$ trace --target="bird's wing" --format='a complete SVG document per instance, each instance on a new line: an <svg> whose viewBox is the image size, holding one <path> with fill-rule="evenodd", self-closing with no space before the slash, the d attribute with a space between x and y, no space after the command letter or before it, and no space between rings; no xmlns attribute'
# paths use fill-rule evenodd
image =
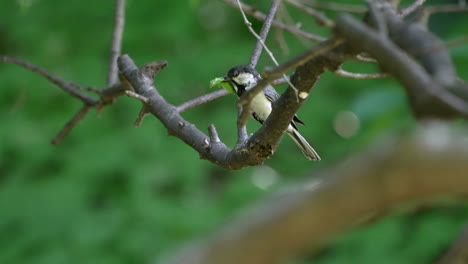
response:
<svg viewBox="0 0 468 264"><path fill-rule="evenodd" d="M268 100L269 100L272 102L276 101L280 96L272 86L268 85L264 90L266 96ZM306 125L305 124L302 120L299 119L297 115L296 114L293 118L293 120L292 124L295 129L297 129L297 128L294 123L295 122L296 122L302 125Z"/></svg>
<svg viewBox="0 0 468 264"><path fill-rule="evenodd" d="M272 86L268 85L268 86L264 88L264 92L268 100L271 100L269 101L273 102L279 99L280 96Z"/></svg>

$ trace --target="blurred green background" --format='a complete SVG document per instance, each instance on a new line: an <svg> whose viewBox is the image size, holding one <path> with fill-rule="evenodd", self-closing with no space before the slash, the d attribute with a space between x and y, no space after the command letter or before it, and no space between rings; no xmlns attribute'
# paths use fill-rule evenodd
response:
<svg viewBox="0 0 468 264"><path fill-rule="evenodd" d="M275 155L262 166L234 171L228 171L200 159L196 152L174 137L168 137L166 129L154 117L147 117L140 128L133 127L141 103L123 96L114 105L105 108L100 117L93 111L56 147L49 142L68 120L82 105L41 77L14 65L1 63L0 70L0 263L58 264L63 263L149 263L172 251L185 242L214 230L237 211L274 190L363 150L383 135L403 132L415 125L401 87L393 80L354 80L341 78L329 73L324 74L299 114L308 125L300 129L324 159L319 163L308 162L289 138L285 138ZM155 80L160 93L175 105L209 91L208 80L224 75L231 66L247 63L255 40L248 32L238 11L214 0L165 1L132 0L127 3L123 52L129 54L139 65L155 60L169 60L169 65ZM22 58L40 66L66 80L103 88L105 83L115 1L2 0L0 4L0 53ZM447 204L428 209L391 215L376 223L353 231L331 242L313 263L426 263L435 258L460 230L468 215L467 206ZM235 145L236 101L235 96L228 96L185 112L184 116L204 131L209 123L215 124L222 139L231 146ZM468 20L465 14L435 15L431 20L431 29L447 42L465 34ZM278 42L282 33L273 30L267 42L280 62L314 44L283 33L288 49L281 48ZM285 21L301 22L304 29L329 37L329 30L316 26L313 20L286 4L280 14ZM468 44L450 48L460 76L466 79L468 75ZM356 72L376 72L376 66L359 63L347 63L344 68ZM265 55L260 61L259 69L273 64ZM261 1L255 5L262 10L268 10L268 1ZM252 122L248 128L252 132L259 126ZM262 25L252 19L255 29ZM427 1L431 3L449 3L449 1ZM307 259L296 263L312 263Z"/></svg>

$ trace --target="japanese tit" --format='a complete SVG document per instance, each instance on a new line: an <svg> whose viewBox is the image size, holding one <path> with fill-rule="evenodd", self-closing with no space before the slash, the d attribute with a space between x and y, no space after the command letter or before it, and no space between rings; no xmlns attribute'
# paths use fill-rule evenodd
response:
<svg viewBox="0 0 468 264"><path fill-rule="evenodd" d="M239 97L245 92L254 87L262 79L260 75L253 67L246 65L242 65L231 68L223 79L226 81L231 82L234 89ZM257 94L252 100L250 106L250 111L253 118L263 124L270 114L272 110L272 102L276 101L280 96L272 86L267 85L262 92ZM298 131L296 123L305 124L295 115L286 131L286 132L298 146L307 159L317 161L321 159L318 154Z"/></svg>

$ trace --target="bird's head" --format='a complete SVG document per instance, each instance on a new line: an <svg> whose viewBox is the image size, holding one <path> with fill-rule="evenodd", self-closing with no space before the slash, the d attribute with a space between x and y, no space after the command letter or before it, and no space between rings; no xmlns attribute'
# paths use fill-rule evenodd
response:
<svg viewBox="0 0 468 264"><path fill-rule="evenodd" d="M227 75L224 77L225 81L231 82L233 85L236 92L239 96L243 94L246 90L253 88L258 82L261 78L257 71L253 67L246 65L241 65L232 68L228 71Z"/></svg>

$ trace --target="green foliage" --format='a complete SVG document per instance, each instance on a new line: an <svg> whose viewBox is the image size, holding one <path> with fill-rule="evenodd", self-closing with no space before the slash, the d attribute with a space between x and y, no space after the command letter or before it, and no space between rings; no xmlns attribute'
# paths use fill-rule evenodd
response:
<svg viewBox="0 0 468 264"><path fill-rule="evenodd" d="M231 83L226 81L225 80L223 77L218 77L216 78L211 80L210 83L210 88L217 87L221 88L227 91L232 94L236 94L236 93Z"/></svg>
<svg viewBox="0 0 468 264"><path fill-rule="evenodd" d="M242 208L307 171L318 169L365 148L380 136L393 131L401 131L414 124L402 88L392 80L348 80L329 74L323 75L299 114L308 125L299 129L319 152L323 161L316 164L306 160L291 140L286 138L265 168L248 168L238 171L227 171L198 158L198 154L180 141L167 135L166 129L154 117L147 117L139 129L132 126L141 105L137 100L124 97L105 109L99 118L93 111L55 148L48 142L82 105L39 76L16 66L2 63L0 67L0 121L2 125L0 132L0 263L103 263L148 263L196 236L206 234ZM247 62L255 41L245 27L238 12L217 1L158 1L141 0L128 2L123 48L139 65L154 60L169 60L169 66L160 73L155 82L162 95L175 105L209 91L208 82L215 76L223 76L230 67ZM3 1L0 19L0 53L20 57L47 69L61 78L87 85L102 87L105 82L114 9L112 1L89 1L27 0L21 1ZM333 242L319 259L319 263L418 263L425 263L437 254L454 236L467 216L463 207L433 209L419 215L401 214L355 231ZM204 131L208 123L215 124L223 141L234 146L237 110L235 97L227 96L184 113L185 117ZM448 40L461 35L467 22L462 16L436 17L436 32ZM351 111L359 118L359 128L355 134L346 138L339 135L333 125L342 111ZM313 44L299 41L285 33L291 54L284 54L271 36L268 43L280 62ZM453 48L457 68L466 76L467 47ZM305 28L317 33L329 34L328 30L319 27L296 11L288 8L293 18L303 21ZM254 180L275 172L271 186L264 190ZM376 71L371 67L356 63L348 68L355 72ZM263 56L259 68L272 64ZM253 122L248 124L251 132L259 126ZM269 4L265 1L258 7L265 11Z"/></svg>

